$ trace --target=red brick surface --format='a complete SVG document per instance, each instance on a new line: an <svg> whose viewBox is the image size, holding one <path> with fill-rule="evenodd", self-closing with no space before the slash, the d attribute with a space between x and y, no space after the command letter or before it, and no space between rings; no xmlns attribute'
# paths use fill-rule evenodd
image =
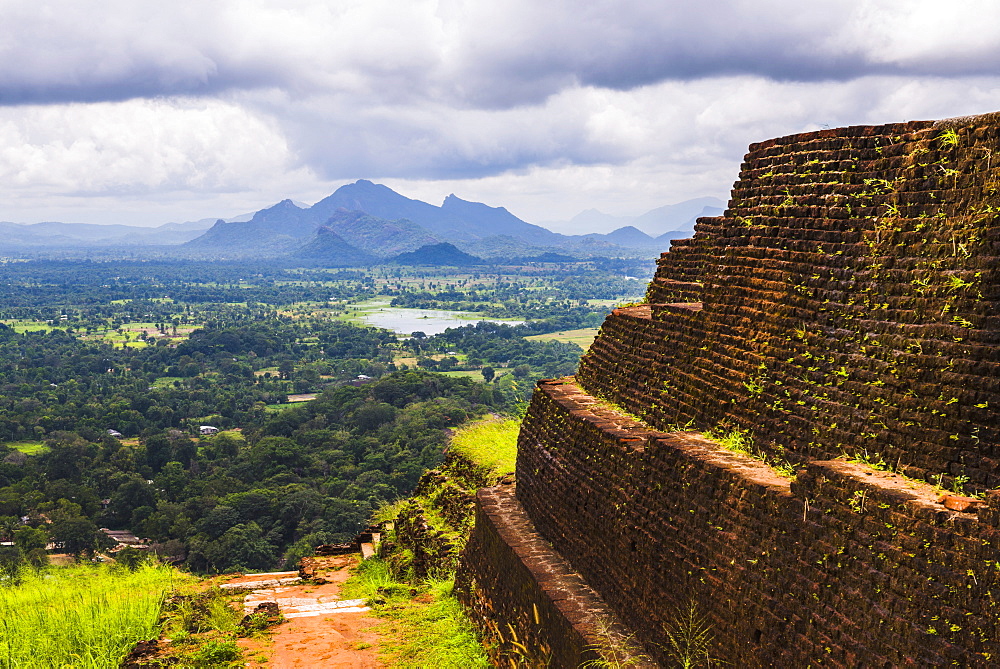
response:
<svg viewBox="0 0 1000 669"><path fill-rule="evenodd" d="M735 666L806 667L996 666L1000 657L997 608L1000 594L1000 493L988 492L985 502L938 491L918 479L980 492L1000 487L1000 303L1000 118L989 117L837 129L779 138L751 145L724 217L700 219L693 239L673 242L648 289L647 304L613 311L580 366L578 378L540 383L520 434L516 494L533 528L609 606L657 661L674 664L666 631L693 601L714 632L713 656ZM500 524L479 499L483 526L465 554L465 566L480 579L480 609L493 625L528 634L525 610L547 583L518 549L523 526ZM758 460L729 452L689 431L721 426L748 430L761 450L799 465L797 477L785 480ZM888 463L910 478L835 459L845 454ZM537 634L580 634L575 616L565 615Z"/></svg>
<svg viewBox="0 0 1000 669"><path fill-rule="evenodd" d="M725 217L700 219L694 239L677 241L662 257L644 309L617 309L580 366L579 380L589 391L621 405L661 429L693 419L700 428L724 421L753 430L760 443L802 460L868 452L910 468L909 474L931 480L963 475L981 489L999 487L1000 330L996 319L998 304L997 255L1000 244L1000 153L1000 126L991 117L967 120L957 127L954 144L943 138L944 124L916 123L842 129L776 139L750 147Z"/></svg>
<svg viewBox="0 0 1000 669"><path fill-rule="evenodd" d="M948 510L933 486L843 460L810 462L792 479L783 478L758 460L731 452L693 433L657 433L597 402L569 380L541 383L522 428L518 465L518 497L537 530L604 599L664 666L672 666L664 629L693 600L710 622L715 638L714 655L736 666L823 666L856 667L937 666L952 663L987 666L1000 654L997 619L1000 608L1000 535L996 527L1000 504L983 504L979 515Z"/></svg>
<svg viewBox="0 0 1000 669"><path fill-rule="evenodd" d="M515 496L514 485L501 485L479 491L475 527L463 555L463 566L456 580L456 592L484 634L492 658L497 666L533 666L572 667L604 657L636 667L653 666L601 598L537 532ZM617 651L615 656L604 655L611 647Z"/></svg>

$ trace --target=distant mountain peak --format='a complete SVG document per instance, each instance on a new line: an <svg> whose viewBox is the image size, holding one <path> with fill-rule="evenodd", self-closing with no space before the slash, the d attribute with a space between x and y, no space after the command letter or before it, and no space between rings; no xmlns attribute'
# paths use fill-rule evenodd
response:
<svg viewBox="0 0 1000 669"><path fill-rule="evenodd" d="M634 226L630 225L626 225L619 228L613 231L609 234L626 234L624 233L633 234L637 234L649 237L644 233Z"/></svg>
<svg viewBox="0 0 1000 669"><path fill-rule="evenodd" d="M262 255L294 252L307 243L312 245L305 252L322 255L339 246L339 241L362 252L386 258L444 240L492 257L500 246L510 251L509 255L526 255L521 248L550 250L569 244L596 251L600 247L607 247L606 253L614 253L615 249L656 247L655 243L642 231L628 226L633 220L617 220L595 210L589 215L614 220L618 229L603 239L568 237L522 220L504 208L466 200L451 192L439 206L404 196L387 186L363 178L342 186L310 207L302 208L289 198L257 212L245 223L218 223L186 247L194 252L227 255ZM340 239L316 232L319 226L331 227ZM467 258L453 255L453 260L468 262ZM448 249L435 249L438 256ZM514 244L499 241L508 237ZM577 234L583 226L575 226Z"/></svg>
<svg viewBox="0 0 1000 669"><path fill-rule="evenodd" d="M606 213L596 208L590 208L580 212L571 219L571 221L584 220L597 218L598 219L617 219L619 218Z"/></svg>
<svg viewBox="0 0 1000 669"><path fill-rule="evenodd" d="M482 259L462 251L450 243L443 242L423 246L414 251L401 254L394 259L394 263L407 265L452 266L466 266L479 265L485 263Z"/></svg>
<svg viewBox="0 0 1000 669"><path fill-rule="evenodd" d="M509 214L509 211L504 207L494 207L483 203L465 200L453 194L449 194L444 200L441 208L445 210L458 207L467 208L477 208L497 212L503 212ZM512 213L510 216L513 217Z"/></svg>
<svg viewBox="0 0 1000 669"><path fill-rule="evenodd" d="M393 195L400 197L406 197L397 193L387 186L383 184L379 184L366 179L360 179L352 183L341 187L341 189L358 190L382 193L390 193Z"/></svg>
<svg viewBox="0 0 1000 669"><path fill-rule="evenodd" d="M310 260L330 267L369 265L378 261L374 256L350 244L329 227L322 226L317 229L315 236L308 242L296 251L293 256L301 259Z"/></svg>

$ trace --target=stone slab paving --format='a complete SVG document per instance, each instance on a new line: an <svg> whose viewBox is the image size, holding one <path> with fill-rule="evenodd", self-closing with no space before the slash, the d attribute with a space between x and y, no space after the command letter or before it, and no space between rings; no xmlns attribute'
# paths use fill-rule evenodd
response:
<svg viewBox="0 0 1000 669"><path fill-rule="evenodd" d="M244 611L249 613L262 602L276 602L283 616L288 619L340 613L348 613L365 612L370 610L364 599L343 600L326 588L305 586L279 586L255 589L244 598Z"/></svg>

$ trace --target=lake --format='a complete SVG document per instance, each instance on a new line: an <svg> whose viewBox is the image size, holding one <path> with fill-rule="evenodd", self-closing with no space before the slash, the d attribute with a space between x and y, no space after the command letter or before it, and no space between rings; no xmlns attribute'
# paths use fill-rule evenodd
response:
<svg viewBox="0 0 1000 669"><path fill-rule="evenodd" d="M486 318L474 313L454 311L388 307L379 307L375 305L363 305L363 311L358 314L359 319L369 325L389 329L399 333L408 335L415 331L420 331L429 336L442 333L448 328L465 326L483 321L498 323L505 323L512 326L522 324L522 320L506 320Z"/></svg>

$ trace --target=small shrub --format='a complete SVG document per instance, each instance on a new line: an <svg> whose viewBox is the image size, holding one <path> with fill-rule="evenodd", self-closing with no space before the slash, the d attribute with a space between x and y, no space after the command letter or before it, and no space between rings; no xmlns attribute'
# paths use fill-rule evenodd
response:
<svg viewBox="0 0 1000 669"><path fill-rule="evenodd" d="M234 662L240 659L240 651L234 639L209 640L189 657L196 667L217 667Z"/></svg>

